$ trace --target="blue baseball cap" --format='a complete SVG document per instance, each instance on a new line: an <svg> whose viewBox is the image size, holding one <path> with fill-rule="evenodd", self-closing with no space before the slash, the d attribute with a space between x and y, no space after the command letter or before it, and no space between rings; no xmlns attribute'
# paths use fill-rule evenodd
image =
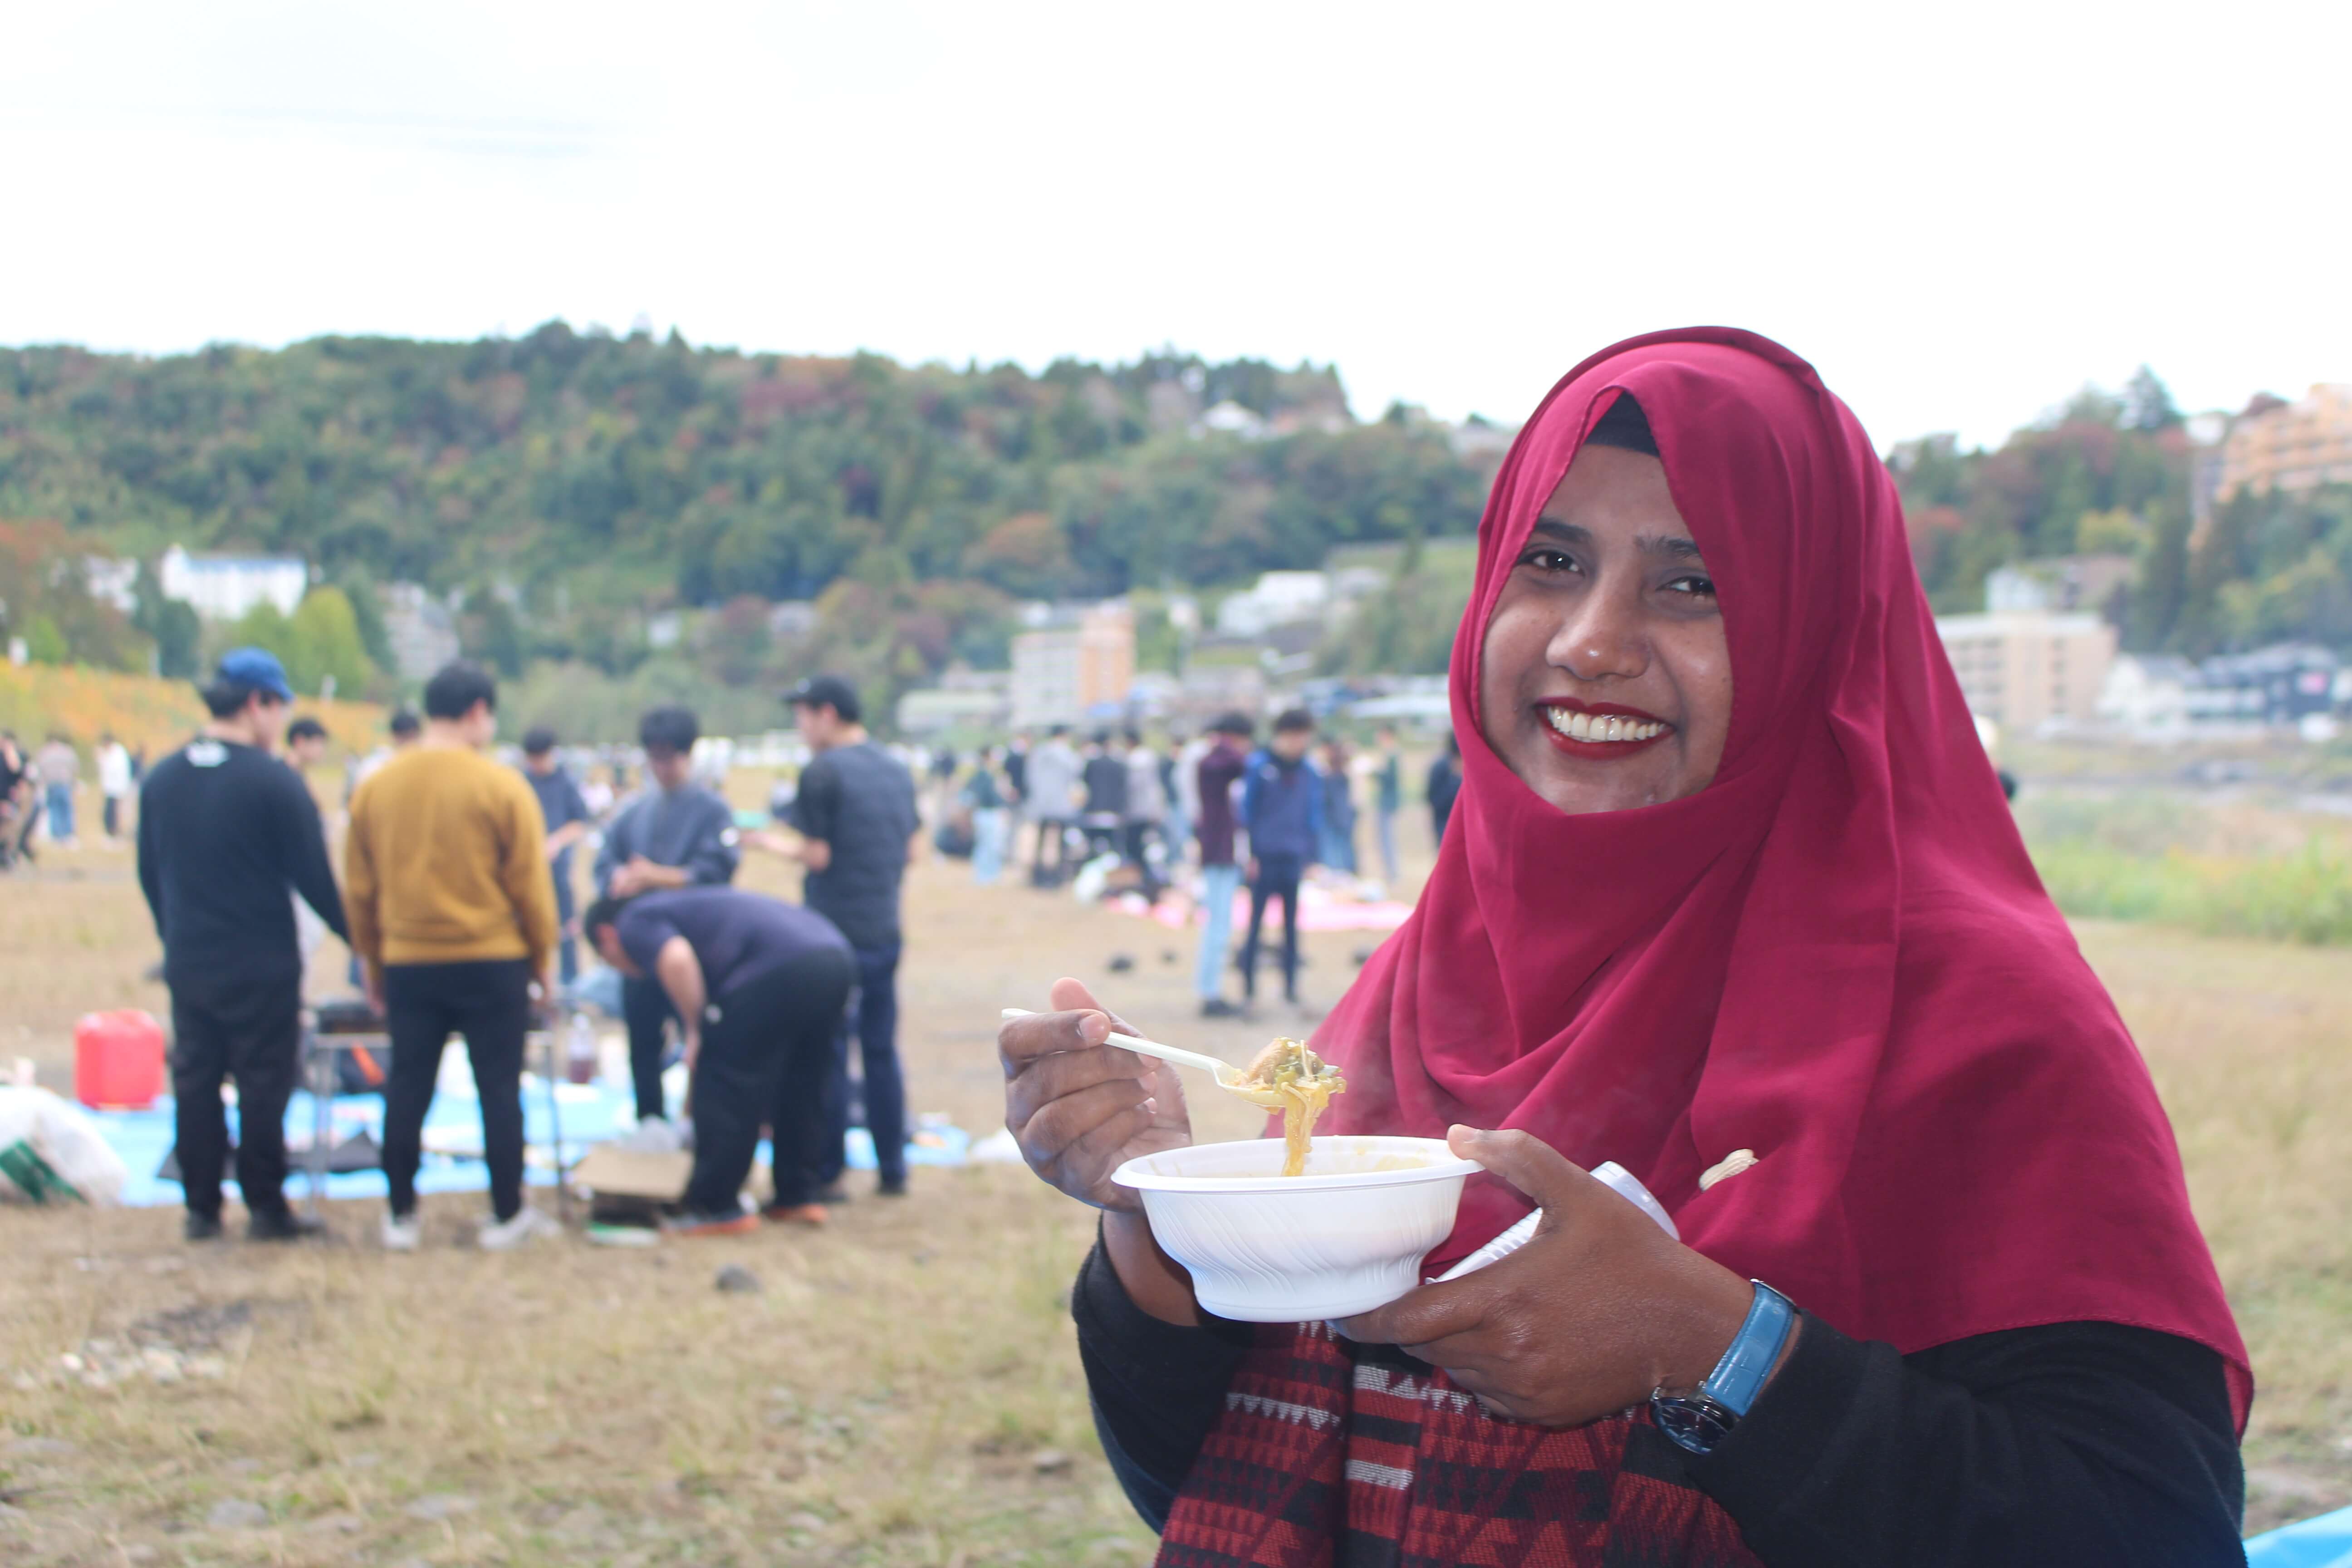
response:
<svg viewBox="0 0 2352 1568"><path fill-rule="evenodd" d="M221 658L215 677L220 683L238 685L271 695L280 701L291 702L295 694L280 660L268 649L248 646L230 650Z"/></svg>

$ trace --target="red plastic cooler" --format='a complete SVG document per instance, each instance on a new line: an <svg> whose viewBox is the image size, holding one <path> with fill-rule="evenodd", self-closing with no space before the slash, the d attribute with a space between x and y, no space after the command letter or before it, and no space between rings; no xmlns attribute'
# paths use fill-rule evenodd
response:
<svg viewBox="0 0 2352 1568"><path fill-rule="evenodd" d="M141 1009L122 1009L84 1016L75 1027L75 1095L81 1103L94 1108L143 1110L152 1105L163 1089L165 1057L164 1031L156 1018Z"/></svg>

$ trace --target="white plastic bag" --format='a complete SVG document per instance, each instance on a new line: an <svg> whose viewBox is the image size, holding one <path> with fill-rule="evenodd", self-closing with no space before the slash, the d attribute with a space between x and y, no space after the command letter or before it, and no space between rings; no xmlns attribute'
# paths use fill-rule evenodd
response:
<svg viewBox="0 0 2352 1568"><path fill-rule="evenodd" d="M54 1093L38 1088L0 1086L0 1202L39 1204L79 1201L103 1207L118 1204L129 1175L128 1166L105 1142L91 1118Z"/></svg>

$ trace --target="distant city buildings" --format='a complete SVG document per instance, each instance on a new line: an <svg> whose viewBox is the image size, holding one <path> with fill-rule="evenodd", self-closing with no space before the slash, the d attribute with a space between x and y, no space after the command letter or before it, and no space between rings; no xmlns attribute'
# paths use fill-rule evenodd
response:
<svg viewBox="0 0 2352 1568"><path fill-rule="evenodd" d="M2305 400L2262 408L2235 419L2221 444L2221 460L2214 490L2215 500L2226 502L2242 490L2303 490L2331 483L2352 483L2352 384L2318 384Z"/></svg>
<svg viewBox="0 0 2352 1568"><path fill-rule="evenodd" d="M2095 614L2029 610L1940 616L1936 623L1970 710L2011 732L2029 734L2072 727L2087 727L2096 720L2098 700L2116 649L2116 630Z"/></svg>
<svg viewBox="0 0 2352 1568"><path fill-rule="evenodd" d="M2164 743L2190 740L2245 740L2289 728L2314 743L2333 740L2339 732L2339 717L2352 702L2352 668L2344 668L2335 651L2316 645L2290 643L2195 662L2172 655L2122 656L2115 663L2097 708L2100 719L2136 742Z"/></svg>
<svg viewBox="0 0 2352 1568"><path fill-rule="evenodd" d="M300 557L194 554L175 543L163 553L158 566L158 581L165 597L184 602L208 620L237 621L263 602L275 605L281 614L291 616L309 588L310 568Z"/></svg>
<svg viewBox="0 0 2352 1568"><path fill-rule="evenodd" d="M1031 606L1024 615L1027 628L1011 640L1010 721L1017 728L1080 724L1121 711L1135 677L1136 637L1133 611L1121 600L1087 606Z"/></svg>

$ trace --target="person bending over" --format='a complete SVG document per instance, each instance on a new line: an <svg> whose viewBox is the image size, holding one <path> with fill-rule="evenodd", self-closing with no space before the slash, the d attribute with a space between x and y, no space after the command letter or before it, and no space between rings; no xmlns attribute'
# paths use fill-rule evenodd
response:
<svg viewBox="0 0 2352 1568"><path fill-rule="evenodd" d="M478 1242L487 1250L507 1250L558 1229L553 1220L522 1201L523 1119L520 1084L534 984L550 996L556 918L540 807L523 778L483 754L495 734L496 684L481 668L460 660L443 668L425 687L425 728L420 740L362 784L352 799L345 857L353 941L370 1004L388 1016L394 1058L386 1094L383 1163L391 1194L382 1241L388 1250L414 1250L419 1242L415 1188L424 1122L433 1100L443 1050L451 1033L464 1034L478 1089L493 1207Z"/></svg>
<svg viewBox="0 0 2352 1568"><path fill-rule="evenodd" d="M810 910L727 886L652 892L626 900L601 899L583 918L585 935L603 958L625 975L659 984L683 1022L697 1137L685 1214L665 1227L687 1235L721 1234L752 1228L758 1221L740 1205L764 1117L774 1131L772 1218L814 1226L825 1223L808 1155L816 1146L833 1044L856 971L850 944L832 922Z"/></svg>

